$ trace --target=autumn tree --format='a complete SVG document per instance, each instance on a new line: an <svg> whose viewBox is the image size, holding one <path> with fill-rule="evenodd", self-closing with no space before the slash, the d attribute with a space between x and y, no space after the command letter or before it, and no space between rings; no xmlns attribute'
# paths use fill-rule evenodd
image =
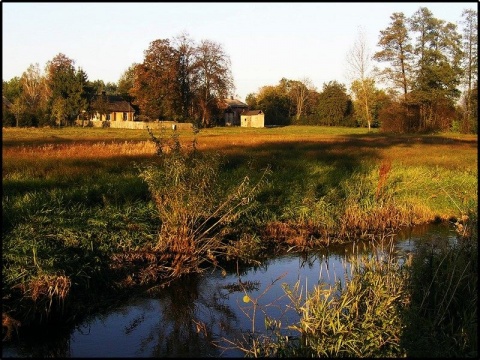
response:
<svg viewBox="0 0 480 360"><path fill-rule="evenodd" d="M117 83L117 91L118 95L122 96L126 101L133 102L134 100L131 92L134 86L135 80L135 69L138 64L134 62L128 69L124 71Z"/></svg>
<svg viewBox="0 0 480 360"><path fill-rule="evenodd" d="M227 97L229 93L233 92L234 88L233 78L231 73L230 58L225 52L221 44L210 40L202 40L197 48L196 60L195 65L198 82L195 91L198 105L201 110L200 119L200 126L205 127L212 125L213 117L218 110L218 106L219 100Z"/></svg>
<svg viewBox="0 0 480 360"><path fill-rule="evenodd" d="M312 92L316 91L314 86L312 82L309 78L305 78L301 80L291 80L283 79L280 81L280 85L285 84L285 90L287 94L291 99L292 110L290 112L293 117L294 117L294 121L298 122L302 116L306 115L309 102L309 98Z"/></svg>
<svg viewBox="0 0 480 360"><path fill-rule="evenodd" d="M176 67L176 54L175 50L171 45L169 39L159 39L150 43L149 47L145 52L144 61L135 67L135 75L133 87L130 93L134 98L134 104L139 106L142 115L146 116L151 119L160 119L158 120L171 119L175 113L174 102L177 78Z"/></svg>
<svg viewBox="0 0 480 360"><path fill-rule="evenodd" d="M257 97L255 93L250 93L246 96L245 101L245 103L248 105L249 109L254 110L258 110Z"/></svg>
<svg viewBox="0 0 480 360"><path fill-rule="evenodd" d="M28 108L29 116L31 120L30 123L34 126L43 124L46 116L47 103L50 96L45 78L42 74L38 63L30 65L22 75L21 80L23 98Z"/></svg>
<svg viewBox="0 0 480 360"><path fill-rule="evenodd" d="M107 120L107 114L109 114L109 105L108 96L104 90L102 93L103 94L99 94L95 95L91 103L91 108L100 115L100 120L105 121L103 120Z"/></svg>
<svg viewBox="0 0 480 360"><path fill-rule="evenodd" d="M195 95L195 91L198 87L199 78L197 69L199 65L196 61L197 49L194 41L189 37L188 33L184 32L174 38L174 46L176 50L176 65L177 79L176 88L175 107L177 110L177 115L179 122L185 122L189 119L195 117L194 107Z"/></svg>

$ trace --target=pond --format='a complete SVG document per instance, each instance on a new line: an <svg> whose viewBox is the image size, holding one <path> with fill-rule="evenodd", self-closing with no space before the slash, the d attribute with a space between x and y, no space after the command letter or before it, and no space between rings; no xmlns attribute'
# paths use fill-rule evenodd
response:
<svg viewBox="0 0 480 360"><path fill-rule="evenodd" d="M91 316L83 320L67 333L56 331L37 335L17 343L5 344L2 348L2 358L9 357L244 357L243 353L233 341L247 337L252 331L265 333L265 315L281 320L283 325L296 323L299 319L281 284L288 284L291 289L298 281L302 296L320 282L334 283L343 279L345 272L349 270L348 256L353 250L353 244L345 246L305 254L291 253L274 258L239 274L233 273L222 274L221 270L215 270L202 276L191 277L168 288L134 296L121 305ZM436 238L456 240L455 229L447 224L419 226L403 231L396 236L393 243L396 250L415 251L416 244ZM371 251L366 247L357 247L355 253Z"/></svg>

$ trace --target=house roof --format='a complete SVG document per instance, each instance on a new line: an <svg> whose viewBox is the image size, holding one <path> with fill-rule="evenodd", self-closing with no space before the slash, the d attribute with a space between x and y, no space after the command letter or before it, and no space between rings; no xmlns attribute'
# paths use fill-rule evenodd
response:
<svg viewBox="0 0 480 360"><path fill-rule="evenodd" d="M261 110L250 110L248 111L244 111L240 114L243 115L247 115L247 116L263 114L263 111Z"/></svg>
<svg viewBox="0 0 480 360"><path fill-rule="evenodd" d="M237 99L229 98L225 98L227 99L223 99L223 101L227 107L237 107L248 108L248 105L244 103Z"/></svg>
<svg viewBox="0 0 480 360"><path fill-rule="evenodd" d="M130 103L125 100L120 96L114 95L96 95L94 99L94 101L100 97L105 96L108 102L107 109L110 112L135 112L135 110Z"/></svg>

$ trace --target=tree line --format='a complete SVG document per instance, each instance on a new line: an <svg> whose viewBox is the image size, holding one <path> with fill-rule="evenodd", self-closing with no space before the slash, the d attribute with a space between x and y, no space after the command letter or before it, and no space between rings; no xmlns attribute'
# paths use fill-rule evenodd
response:
<svg viewBox="0 0 480 360"><path fill-rule="evenodd" d="M347 57L349 75L351 82L349 87L335 80L324 83L321 92L317 90L309 78L298 80L282 78L277 85L265 85L256 92L248 94L245 101L250 108L264 110L266 125L306 124L311 125L379 127L388 132L425 132L444 130L456 130L469 133L478 133L478 30L477 11L469 9L463 11L460 31L456 25L434 17L428 8L421 7L409 18L400 12L391 14L388 28L380 31L378 43L379 51L371 54L361 30ZM144 52L143 63L133 63L122 75L117 83L105 83L101 80L90 81L85 71L75 67L75 61L60 53L47 63L43 75L38 64L31 65L21 76L3 82L3 126L71 125L80 114L88 115L105 106L97 95L103 92L113 95L119 95L131 102L136 109L137 121L170 120L195 123L200 127L222 125L224 105L221 100L235 92L230 59L220 43L209 40L195 41L185 32L171 39L154 40Z"/></svg>

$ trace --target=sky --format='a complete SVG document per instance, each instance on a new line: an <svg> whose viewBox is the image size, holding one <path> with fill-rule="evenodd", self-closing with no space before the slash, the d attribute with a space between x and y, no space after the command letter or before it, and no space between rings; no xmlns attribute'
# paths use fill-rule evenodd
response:
<svg viewBox="0 0 480 360"><path fill-rule="evenodd" d="M195 3L173 2L128 2L124 3L86 2L59 3L45 2L2 2L2 79L6 82L16 76L20 77L30 65L38 64L43 72L46 63L61 53L73 60L75 68L82 68L91 80L117 83L124 72L134 63L141 63L151 42L160 39L171 39L185 32L198 44L202 40L209 40L220 44L230 59L235 88L234 96L243 102L249 93L257 93L263 85L277 85L282 78L293 80L308 80L320 91L330 80L349 85L347 55L358 39L360 31L364 33L367 47L372 54L379 49L377 45L380 33L390 25L390 16L395 12L403 12L406 17L410 17L421 7L427 7L435 17L458 25L461 30L462 11L467 8L478 10L478 1L463 2L345 2L286 2L215 2Z"/></svg>

